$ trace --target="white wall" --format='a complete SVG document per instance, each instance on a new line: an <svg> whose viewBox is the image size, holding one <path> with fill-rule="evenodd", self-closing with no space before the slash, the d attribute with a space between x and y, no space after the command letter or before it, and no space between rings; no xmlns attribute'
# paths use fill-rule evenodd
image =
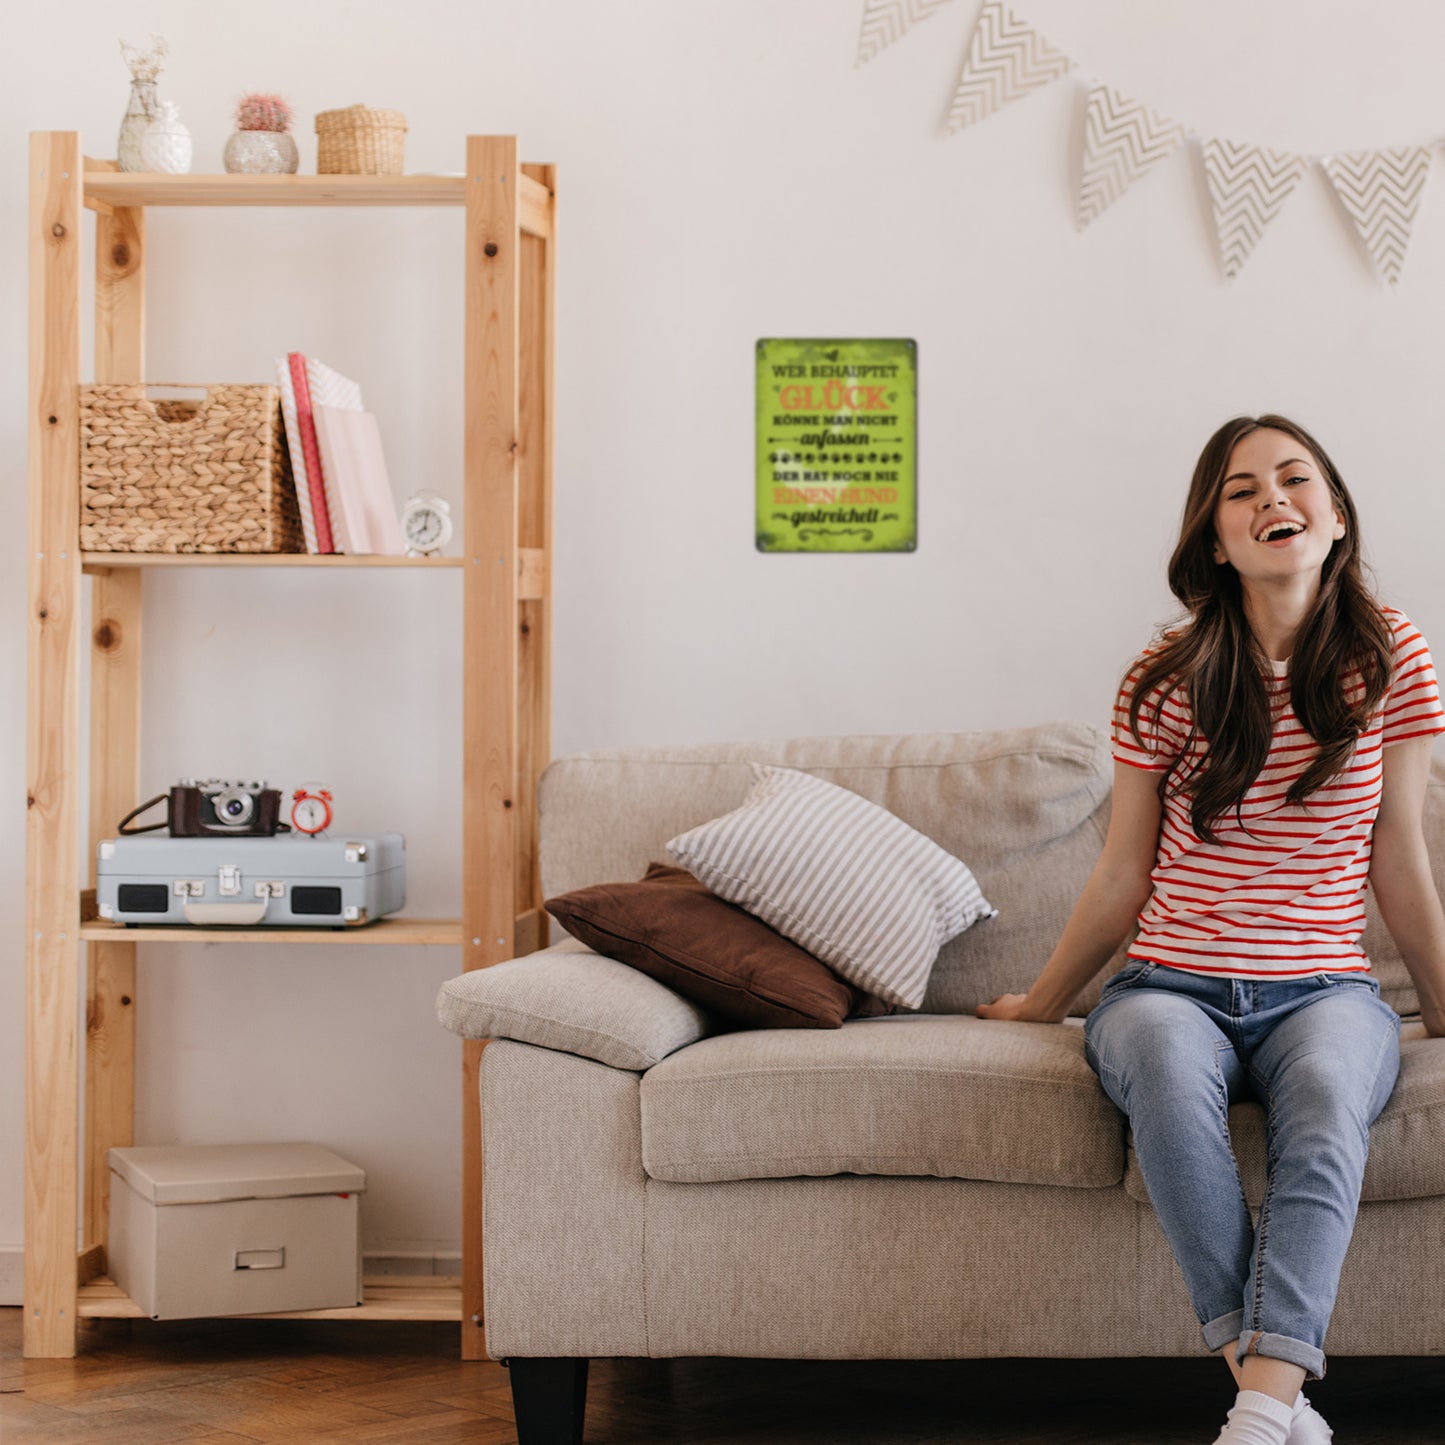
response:
<svg viewBox="0 0 1445 1445"><path fill-rule="evenodd" d="M1311 174L1232 287L1221 280L1196 149L1177 155L1080 235L1072 222L1083 87L1079 72L954 138L940 132L978 0L958 0L864 68L854 68L859 4L840 0L530 0L482 5L254 0L244 8L73 0L13 15L0 130L0 335L0 490L12 518L0 541L0 764L9 805L0 823L0 978L0 1253L21 1241L26 131L79 128L87 153L109 156L128 87L114 38L166 34L172 54L161 84L196 134L198 170L218 170L231 100L245 88L280 89L300 106L303 169L314 167L311 114L360 99L409 114L408 169L459 170L465 133L517 132L526 157L561 165L556 478L556 750L800 734L983 728L1061 717L1102 720L1120 667L1171 608L1162 574L1194 456L1213 427L1238 411L1283 409L1317 431L1353 486L1382 589L1445 648L1445 598L1434 557L1445 514L1437 417L1445 291L1445 210L1438 163L1398 294L1384 289L1318 171ZM147 580L143 780L147 793L196 771L330 781L344 826L399 827L410 839L412 909L420 915L457 912L457 578L449 574L314 576L278 572L157 574ZM454 1250L459 1234L457 1046L432 1020L435 987L459 965L444 951L173 946L141 948L139 1132L145 1142L315 1136L366 1165L368 1250ZM382 424L397 490L460 491L460 219L444 213L152 212L149 221L149 375L156 380L266 380L275 353L299 347L361 379ZM1128 0L1018 0L1017 9L1085 67L1201 131L1310 153L1423 142L1445 129L1438 79L1445 10L1414 0L1369 15L1342 0L1139 7ZM758 336L913 336L920 351L920 549L912 556L760 556L753 548L753 345Z"/></svg>

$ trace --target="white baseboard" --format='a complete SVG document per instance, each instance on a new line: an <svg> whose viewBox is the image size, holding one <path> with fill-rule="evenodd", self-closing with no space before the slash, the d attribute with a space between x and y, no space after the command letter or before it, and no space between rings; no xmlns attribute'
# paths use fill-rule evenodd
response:
<svg viewBox="0 0 1445 1445"><path fill-rule="evenodd" d="M363 1273L368 1276L455 1276L461 1273L460 1253L439 1253L433 1254L405 1252L394 1253L364 1254ZM20 1306L23 1301L23 1249L19 1246L0 1246L0 1306Z"/></svg>
<svg viewBox="0 0 1445 1445"><path fill-rule="evenodd" d="M18 1246L0 1246L0 1306L20 1306L23 1301L23 1249Z"/></svg>

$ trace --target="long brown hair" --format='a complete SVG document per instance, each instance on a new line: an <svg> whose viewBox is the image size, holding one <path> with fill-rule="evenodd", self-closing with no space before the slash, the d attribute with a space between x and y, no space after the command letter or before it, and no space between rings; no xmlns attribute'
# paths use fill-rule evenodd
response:
<svg viewBox="0 0 1445 1445"><path fill-rule="evenodd" d="M1202 839L1217 844L1214 826L1231 808L1242 827L1242 800L1267 761L1272 729L1264 654L1246 619L1240 578L1232 565L1215 562L1215 510L1233 449L1242 438L1263 427L1284 432L1302 444L1321 468L1346 529L1324 561L1318 595L1296 638L1290 669L1290 699L1298 721L1320 746L1318 755L1287 792L1287 802L1298 804L1342 771L1389 685L1392 654L1391 630L1363 579L1356 510L1338 471L1318 443L1301 426L1276 414L1231 419L1212 436L1198 459L1185 507L1180 536L1168 567L1170 589L1191 614L1186 624L1166 635L1144 662L1129 705L1130 728L1141 747L1140 715L1147 698L1156 723L1164 702L1180 687L1187 693L1193 725L1187 744L1160 780L1160 795L1188 793L1194 832ZM1360 669L1364 691L1352 706L1345 698L1342 679L1350 668ZM1196 737L1208 742L1207 750L1188 767L1185 760Z"/></svg>

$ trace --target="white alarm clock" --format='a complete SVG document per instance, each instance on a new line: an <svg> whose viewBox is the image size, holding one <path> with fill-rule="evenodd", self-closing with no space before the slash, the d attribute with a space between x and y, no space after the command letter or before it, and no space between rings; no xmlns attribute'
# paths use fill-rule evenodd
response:
<svg viewBox="0 0 1445 1445"><path fill-rule="evenodd" d="M331 793L314 783L307 783L296 789L291 810L291 820L296 831L310 836L324 832L330 825L333 818Z"/></svg>
<svg viewBox="0 0 1445 1445"><path fill-rule="evenodd" d="M401 521L408 556L434 556L439 554L454 533L449 504L445 499L430 491L420 491L406 502Z"/></svg>

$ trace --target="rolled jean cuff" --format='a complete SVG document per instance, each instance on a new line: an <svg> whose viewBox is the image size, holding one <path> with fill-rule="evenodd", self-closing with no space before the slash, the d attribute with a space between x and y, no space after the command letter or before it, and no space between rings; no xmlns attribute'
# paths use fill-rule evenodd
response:
<svg viewBox="0 0 1445 1445"><path fill-rule="evenodd" d="M1202 1335L1207 1348L1212 1352L1218 1351L1224 1346L1238 1340L1243 1329L1244 1312L1241 1307L1202 1325Z"/></svg>
<svg viewBox="0 0 1445 1445"><path fill-rule="evenodd" d="M1241 1366L1249 1353L1287 1361L1306 1370L1308 1379L1324 1379L1327 1362L1322 1351L1309 1343L1284 1335L1245 1330L1239 1337L1235 1360Z"/></svg>

